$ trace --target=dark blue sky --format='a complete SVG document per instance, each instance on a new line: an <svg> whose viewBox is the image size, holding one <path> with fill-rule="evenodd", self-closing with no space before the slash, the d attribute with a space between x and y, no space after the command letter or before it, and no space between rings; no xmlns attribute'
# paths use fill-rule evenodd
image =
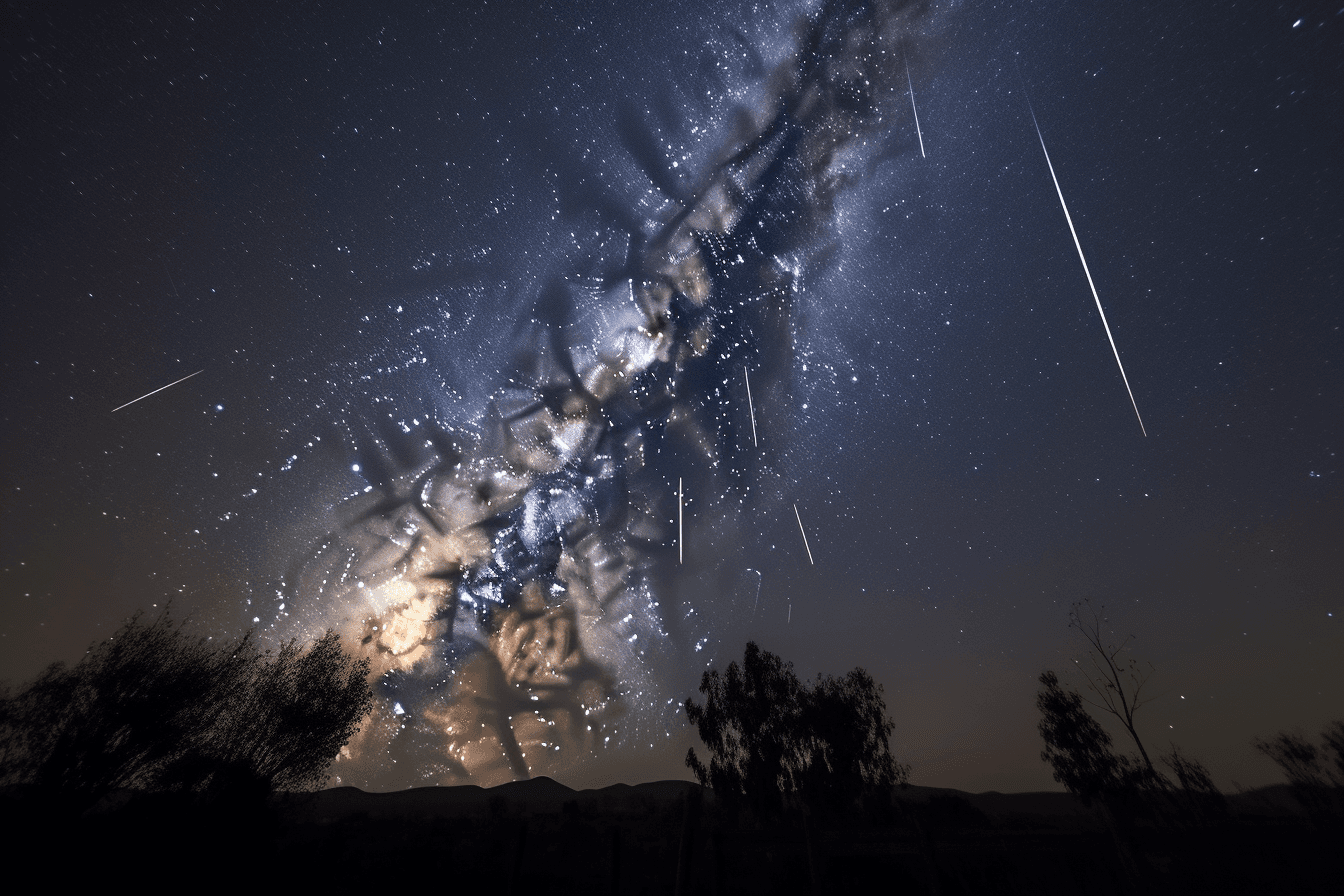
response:
<svg viewBox="0 0 1344 896"><path fill-rule="evenodd" d="M976 790L1054 789L1039 752L1033 696L1041 669L1068 670L1083 644L1066 626L1070 601L1091 597L1154 673L1139 730L1203 759L1221 786L1267 784L1276 774L1249 741L1297 726L1312 734L1343 707L1341 602L1344 261L1344 8L1320 3L1072 4L937 4L905 43L926 155L902 103L837 165L851 175L805 268L782 336L723 343L725 371L760 367L760 449L749 443L741 381L688 376L692 417L733 446L709 460L670 440L652 467L667 485L654 516L674 506L677 475L704 487L686 505L685 563L651 549L649 580L667 615L651 673L659 699L687 697L707 663L722 666L751 638L812 674L865 666L885 685L897 756L913 764L913 781ZM529 321L552 319L555 282L577 283L568 300L582 318L584 283L622 264L635 234L697 188L730 134L734 113L770 95L765 79L796 45L798 4L439 3L395 14L340 4L104 8L88 15L19 2L6 8L5 292L0 676L22 680L169 598L211 633L302 634L331 617L294 579L367 482L352 470L374 443L395 459L396 430L430 426L470 441L533 344ZM556 777L576 785L680 776L688 735L672 710L651 709L612 748ZM1149 436L1140 433L1033 129L1026 86ZM110 409L199 369L201 375L113 414Z"/></svg>

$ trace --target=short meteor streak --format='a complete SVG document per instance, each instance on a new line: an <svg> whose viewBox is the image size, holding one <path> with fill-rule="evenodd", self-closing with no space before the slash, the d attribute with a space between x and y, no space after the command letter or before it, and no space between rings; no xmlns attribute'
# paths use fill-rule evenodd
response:
<svg viewBox="0 0 1344 896"><path fill-rule="evenodd" d="M1029 109L1061 204L1100 316L1141 429L1146 438L1146 431L1121 361L1098 294L1092 279L1073 223L1056 176L1034 112L1028 96Z"/></svg>
<svg viewBox="0 0 1344 896"><path fill-rule="evenodd" d="M758 447L756 425L754 415L754 405L752 401L748 372L744 365L744 378L746 382L746 387L750 413L754 447Z"/></svg>
<svg viewBox="0 0 1344 896"><path fill-rule="evenodd" d="M196 372L143 395L112 410L110 413L114 413L137 402L169 388L195 376L204 371L203 369Z"/></svg>
<svg viewBox="0 0 1344 896"><path fill-rule="evenodd" d="M809 560L812 565L816 565L811 554L805 531L795 503L793 507L795 514L802 536Z"/></svg>
<svg viewBox="0 0 1344 896"><path fill-rule="evenodd" d="M907 59L905 64L907 75L907 79L914 117L917 129L917 133L921 149L921 156L926 158L924 147L922 140L922 131L920 128L911 79Z"/></svg>

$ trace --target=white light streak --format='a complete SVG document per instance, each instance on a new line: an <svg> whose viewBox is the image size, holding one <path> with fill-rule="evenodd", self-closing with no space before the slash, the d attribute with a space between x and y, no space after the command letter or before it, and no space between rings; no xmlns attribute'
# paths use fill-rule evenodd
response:
<svg viewBox="0 0 1344 896"><path fill-rule="evenodd" d="M683 536L683 485L682 478L679 476L678 491L678 542L679 564L683 562L684 555L683 554L684 543Z"/></svg>
<svg viewBox="0 0 1344 896"><path fill-rule="evenodd" d="M922 139L922 131L920 127L915 100L913 93L913 87L908 66L908 59L906 59L905 64L907 75L907 81L917 130L921 151L921 157L926 158L924 146Z"/></svg>
<svg viewBox="0 0 1344 896"><path fill-rule="evenodd" d="M746 384L746 388L749 405L750 416L753 436L753 443L754 447L758 447L756 424L754 416L754 406L751 394L748 371L744 364L744 377Z"/></svg>
<svg viewBox="0 0 1344 896"><path fill-rule="evenodd" d="M197 375L203 371L203 369L196 372L143 395L112 410L110 413L114 413L128 406L153 395Z"/></svg>
<svg viewBox="0 0 1344 896"><path fill-rule="evenodd" d="M795 503L793 507L795 514L802 536L809 560L812 565L816 565L811 554L804 528Z"/></svg>
<svg viewBox="0 0 1344 896"><path fill-rule="evenodd" d="M1088 282L1125 386L1143 434L1146 438L1146 430L1125 372L1099 297L1092 278L1077 234L1046 148L1040 128L1028 97L1029 109L1059 198Z"/></svg>

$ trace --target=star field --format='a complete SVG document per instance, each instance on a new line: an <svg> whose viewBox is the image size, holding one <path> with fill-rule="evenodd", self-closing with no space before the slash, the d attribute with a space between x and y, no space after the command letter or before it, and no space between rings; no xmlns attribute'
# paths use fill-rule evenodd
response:
<svg viewBox="0 0 1344 896"><path fill-rule="evenodd" d="M1220 785L1269 783L1276 772L1248 743L1286 728L1313 729L1338 713L1340 487L1342 203L1339 63L1344 13L1309 4L1079 9L1056 3L911 6L866 32L862 15L817 28L819 3L477 5L378 14L341 4L302 9L7 12L13 112L8 128L1 676L21 680L167 600L209 632L309 638L330 627L377 658L379 709L334 773L373 789L545 773L576 786L681 776L689 733L677 708L709 665L723 667L750 638L811 674L863 666L885 685L895 751L920 783L984 790L1054 789L1035 734L1035 675L1068 668L1083 648L1066 628L1069 603L1091 596L1168 690L1140 722L1205 760ZM1026 90L1148 434L1140 432L1038 142Z"/></svg>

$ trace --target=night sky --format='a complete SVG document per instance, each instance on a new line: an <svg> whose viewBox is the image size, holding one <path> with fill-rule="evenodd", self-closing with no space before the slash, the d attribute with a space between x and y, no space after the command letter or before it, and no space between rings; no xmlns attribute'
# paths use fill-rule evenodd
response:
<svg viewBox="0 0 1344 896"><path fill-rule="evenodd" d="M689 776L681 761L693 740L677 705L753 640L811 676L864 666L885 686L895 752L919 784L1001 791L1060 789L1039 757L1035 678L1048 667L1080 690L1084 641L1067 627L1070 602L1088 597L1153 677L1138 727L1151 751L1176 742L1228 789L1280 779L1250 741L1295 728L1311 735L1343 712L1344 372L1344 9L1338 2L940 3L817 26L819 2L435 2L376 12L364 4L6 5L3 483L0 677L15 683L111 634L131 613L165 606L213 637L311 638L332 627L375 661L378 710L333 773L367 788L507 780L523 769L578 787ZM1044 140L1147 434L1135 415L1042 152Z"/></svg>

